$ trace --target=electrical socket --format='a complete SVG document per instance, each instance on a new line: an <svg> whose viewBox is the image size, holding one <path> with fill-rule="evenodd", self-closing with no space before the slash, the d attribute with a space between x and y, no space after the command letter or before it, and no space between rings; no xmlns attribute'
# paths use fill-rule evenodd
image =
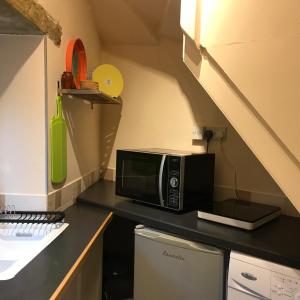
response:
<svg viewBox="0 0 300 300"><path fill-rule="evenodd" d="M192 140L203 140L203 127L198 126L194 126L192 130Z"/></svg>
<svg viewBox="0 0 300 300"><path fill-rule="evenodd" d="M211 140L223 140L226 138L227 132L227 127L211 127L203 126L205 127L195 125L192 130L192 139L195 140L203 140L203 134L204 130L210 130L213 132L213 136Z"/></svg>
<svg viewBox="0 0 300 300"><path fill-rule="evenodd" d="M213 136L211 140L224 140L226 138L227 132L227 127L204 127L203 130L211 130L213 132Z"/></svg>

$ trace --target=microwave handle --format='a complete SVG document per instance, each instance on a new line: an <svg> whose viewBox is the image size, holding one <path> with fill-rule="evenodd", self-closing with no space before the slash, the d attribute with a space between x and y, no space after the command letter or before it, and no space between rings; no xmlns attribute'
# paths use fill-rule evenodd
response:
<svg viewBox="0 0 300 300"><path fill-rule="evenodd" d="M163 188L163 174L164 166L166 158L166 154L162 155L162 158L160 166L159 175L159 182L158 186L159 192L159 198L161 207L164 207L164 202L162 190Z"/></svg>

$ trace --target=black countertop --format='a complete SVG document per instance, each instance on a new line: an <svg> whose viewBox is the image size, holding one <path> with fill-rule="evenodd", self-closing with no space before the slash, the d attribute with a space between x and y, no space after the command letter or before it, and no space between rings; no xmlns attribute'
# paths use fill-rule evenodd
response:
<svg viewBox="0 0 300 300"><path fill-rule="evenodd" d="M0 281L0 299L23 299L38 300L49 299L81 254L105 220L109 217L109 212L102 209L97 209L93 206L84 204L78 204L69 208L65 211L66 215L65 222L70 225L47 247L37 256L11 280Z"/></svg>
<svg viewBox="0 0 300 300"><path fill-rule="evenodd" d="M183 214L176 214L136 203L128 199L122 197L116 196L114 191L115 187L114 182L104 181L100 181L79 195L78 200L80 202L91 203L103 208L110 209L117 215L124 217L153 228L178 235L191 240L206 243L224 249L238 251L264 259L300 269L300 241L299 237L300 227L300 218L286 216L282 216L259 228L251 232L211 222L198 219L196 211Z"/></svg>

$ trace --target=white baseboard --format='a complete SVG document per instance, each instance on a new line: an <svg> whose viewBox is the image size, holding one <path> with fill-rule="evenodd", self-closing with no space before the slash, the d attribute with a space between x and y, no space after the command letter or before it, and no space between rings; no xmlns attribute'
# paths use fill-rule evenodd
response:
<svg viewBox="0 0 300 300"><path fill-rule="evenodd" d="M47 210L47 195L24 194L22 194L8 193L6 194L0 194L0 208L3 209L12 210L16 210L23 211L21 210L34 211L43 211Z"/></svg>
<svg viewBox="0 0 300 300"><path fill-rule="evenodd" d="M47 211L63 210L74 204L78 195L83 191L96 182L100 179L100 171L101 170L97 169L73 181L68 183L61 188L56 190L52 192L47 195L23 194L0 194L0 209L22 210L33 211Z"/></svg>

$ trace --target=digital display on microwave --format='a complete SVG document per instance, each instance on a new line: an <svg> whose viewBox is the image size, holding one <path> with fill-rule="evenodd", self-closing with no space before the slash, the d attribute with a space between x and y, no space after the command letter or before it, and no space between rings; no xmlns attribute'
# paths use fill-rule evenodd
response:
<svg viewBox="0 0 300 300"><path fill-rule="evenodd" d="M154 196L157 195L158 183L158 177L160 165L160 158L156 156L152 156L147 159L125 160L123 162L123 188L133 191L138 194L146 194L150 196Z"/></svg>

